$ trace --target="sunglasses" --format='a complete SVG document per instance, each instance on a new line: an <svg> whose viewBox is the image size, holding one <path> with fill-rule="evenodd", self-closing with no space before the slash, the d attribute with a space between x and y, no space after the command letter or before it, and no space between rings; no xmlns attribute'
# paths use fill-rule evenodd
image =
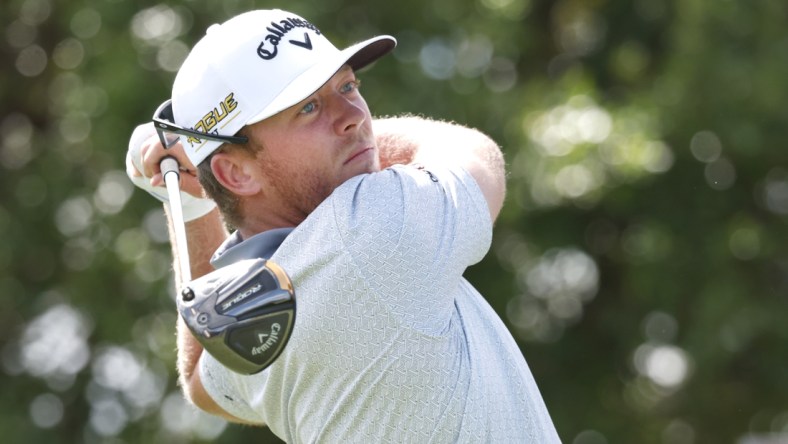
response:
<svg viewBox="0 0 788 444"><path fill-rule="evenodd" d="M248 138L244 136L228 136L201 132L181 127L174 123L174 117L172 104L172 100L168 99L158 107L153 116L153 120L159 139L164 147L167 149L179 141L178 135L188 136L202 141L203 139L225 143L240 144L248 143Z"/></svg>

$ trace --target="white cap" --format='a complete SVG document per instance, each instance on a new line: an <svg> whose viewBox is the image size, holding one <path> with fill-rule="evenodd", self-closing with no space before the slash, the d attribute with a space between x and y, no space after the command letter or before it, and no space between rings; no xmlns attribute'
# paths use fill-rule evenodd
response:
<svg viewBox="0 0 788 444"><path fill-rule="evenodd" d="M392 36L379 36L353 45L340 51L311 23L295 14L281 10L256 10L239 15L221 24L212 25L186 58L175 79L172 94L174 123L186 128L223 135L233 135L246 125L258 122L302 101L319 89L346 63L356 70L360 69L391 51L397 43ZM181 135L181 141L187 155L193 164L198 165L223 143Z"/></svg>

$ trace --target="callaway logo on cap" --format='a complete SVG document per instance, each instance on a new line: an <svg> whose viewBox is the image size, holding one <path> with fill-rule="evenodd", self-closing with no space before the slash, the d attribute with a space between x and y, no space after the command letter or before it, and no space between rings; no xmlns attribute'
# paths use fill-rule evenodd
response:
<svg viewBox="0 0 788 444"><path fill-rule="evenodd" d="M303 27L313 30L316 34L321 35L320 31L312 24L302 19L295 17L283 20L279 23L272 22L270 27L266 28L270 33L265 38L258 48L258 55L262 58L268 60L275 58L278 53L278 46L282 39L288 32L296 28ZM294 40L288 40L289 43L308 50L312 50L312 44L308 32L304 32L304 41Z"/></svg>
<svg viewBox="0 0 788 444"><path fill-rule="evenodd" d="M280 10L256 10L239 15L221 24L212 25L186 58L176 77L172 90L173 113L176 124L202 132L224 135L233 135L246 125L258 122L300 102L315 92L346 63L357 71L392 50L397 42L392 36L379 36L351 46L341 51L328 41L315 25L292 13ZM219 147L222 142L181 135L181 140L187 155L195 166Z"/></svg>

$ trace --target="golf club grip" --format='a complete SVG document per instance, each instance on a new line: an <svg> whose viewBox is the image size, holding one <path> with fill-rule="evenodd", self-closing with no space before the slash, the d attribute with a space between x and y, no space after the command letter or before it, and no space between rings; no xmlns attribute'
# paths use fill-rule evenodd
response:
<svg viewBox="0 0 788 444"><path fill-rule="evenodd" d="M168 156L161 159L160 166L165 184L167 189L172 227L174 233L177 256L180 272L180 280L181 285L191 281L190 256L189 257L185 224L180 192L179 175L180 175L178 162L173 156Z"/></svg>
<svg viewBox="0 0 788 444"><path fill-rule="evenodd" d="M166 177L167 173L174 172L179 175L179 165L177 159L171 156L167 156L162 159L160 163L160 167L162 175L162 177Z"/></svg>

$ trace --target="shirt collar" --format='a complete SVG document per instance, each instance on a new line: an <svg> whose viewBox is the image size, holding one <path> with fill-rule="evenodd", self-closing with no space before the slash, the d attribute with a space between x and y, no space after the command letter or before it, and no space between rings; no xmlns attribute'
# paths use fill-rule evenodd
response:
<svg viewBox="0 0 788 444"><path fill-rule="evenodd" d="M273 255L281 244L294 228L279 228L266 231L255 235L245 240L241 238L240 234L237 230L227 239L222 244L213 255L210 261L215 268L219 268L236 262L240 260L261 258L268 259Z"/></svg>

